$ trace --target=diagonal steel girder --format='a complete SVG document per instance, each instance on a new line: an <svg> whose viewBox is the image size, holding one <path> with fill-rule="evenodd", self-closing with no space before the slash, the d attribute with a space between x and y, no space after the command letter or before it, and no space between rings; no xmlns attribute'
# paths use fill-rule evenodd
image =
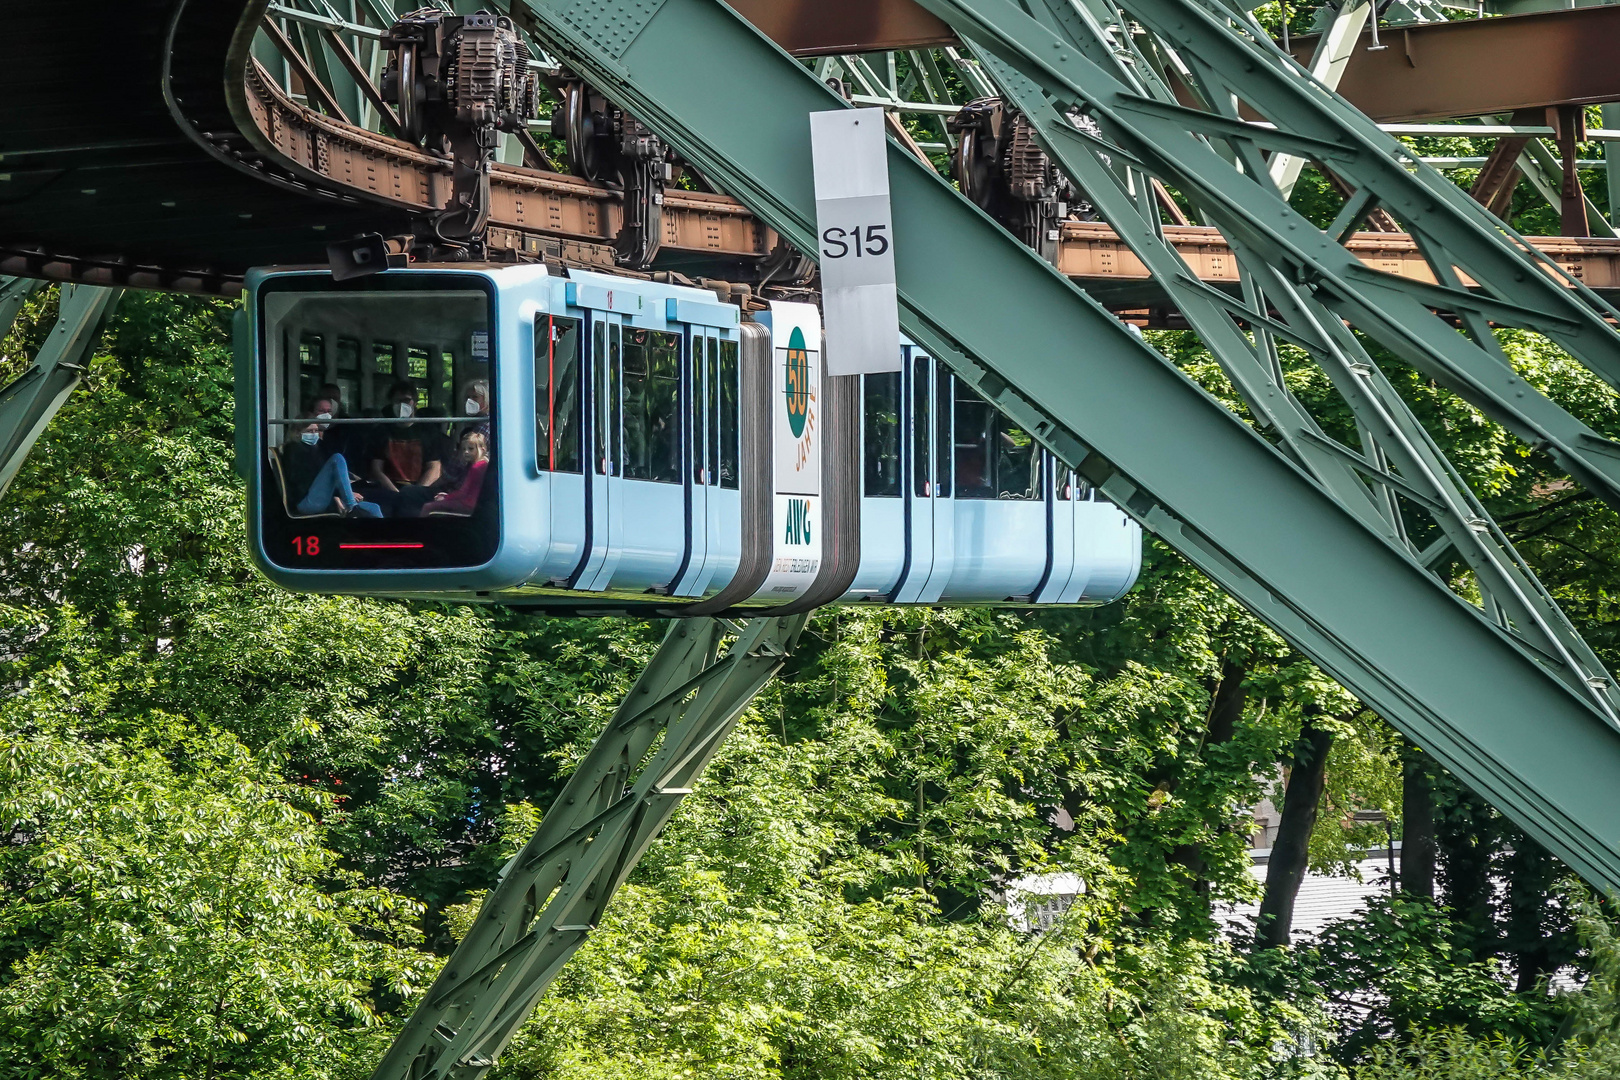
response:
<svg viewBox="0 0 1620 1080"><path fill-rule="evenodd" d="M1246 246L1387 348L1469 401L1523 440L1546 451L1586 488L1620 508L1620 445L1605 439L1528 385L1512 371L1486 327L1487 321L1542 332L1608 382L1620 388L1620 338L1605 320L1612 313L1600 299L1349 104L1315 81L1261 33L1236 22L1232 9L1195 0L1135 0L1129 11L1183 61L1219 112L1201 111L1146 96L1115 74L1109 44L1095 37L1065 38L1008 0L921 0L922 4L1034 83L1053 101L1090 117L1147 170L1182 189L1233 244ZM1331 168L1357 189L1357 196L1392 212L1415 237L1441 284L1429 285L1372 270L1286 203L1267 176L1258 147L1310 158ZM1464 337L1430 309L1456 311L1471 333ZM1238 118L1239 100L1273 122L1270 128ZM1223 139L1238 151L1234 162L1215 150L1207 138ZM1471 291L1460 286L1457 269L1478 283Z"/></svg>
<svg viewBox="0 0 1620 1080"><path fill-rule="evenodd" d="M1158 227L1158 207L1134 196L1147 185L1113 157L1135 160L1116 146L1103 150L1103 131L1094 124L1075 124L1064 106L976 42L983 63L1011 102L1032 121L1043 144L1147 267L1222 366L1260 424L1282 448L1369 525L1435 566L1451 548L1472 571L1487 609L1502 626L1548 660L1572 692L1588 699L1614 723L1620 713L1620 692L1607 679L1601 664L1353 334L1346 332L1338 316L1246 244L1232 243L1246 281L1241 301L1202 283ZM1137 92L1168 94L1162 83L1136 78L1151 62L1115 29L1126 22L1115 8L1103 19L1073 0L1034 0L1035 17L1071 43L1095 43L1116 77ZM1329 437L1287 388L1274 346L1278 337L1297 345L1322 367L1357 421L1361 445L1354 450ZM1244 162L1280 205L1286 202L1277 186L1278 166L1249 155ZM1407 517L1424 513L1445 539L1436 543L1409 535ZM1235 315L1252 328L1253 339L1233 321ZM1402 513L1401 498L1413 509Z"/></svg>
<svg viewBox="0 0 1620 1080"><path fill-rule="evenodd" d="M103 322L116 303L122 290L64 283L60 292L58 317L30 368L0 390L0 497L8 490L40 435L77 386L85 370L84 364ZM0 326L9 327L27 299L41 283L32 279L0 278Z"/></svg>
<svg viewBox="0 0 1620 1080"><path fill-rule="evenodd" d="M889 159L903 327L987 398L1101 485L1103 492L1187 557L1369 705L1425 747L1580 872L1604 887L1620 887L1620 805L1608 795L1620 777L1620 736L1589 702L1576 696L1535 654L1451 593L1405 550L1374 530L1111 316L964 200L932 171L891 142ZM816 251L807 113L845 105L805 69L715 0L632 0L588 5L575 0L526 0L555 55L670 141L683 156L803 250ZM1054 58L1066 52L1062 40L1048 35Z"/></svg>
<svg viewBox="0 0 1620 1080"><path fill-rule="evenodd" d="M783 666L809 616L750 619L721 656L722 638L732 626L715 618L674 622L659 649L545 815L538 831L506 866L470 928L373 1075L374 1080L472 1080L487 1071L538 1002L552 978L594 929L616 890L692 788L745 707Z"/></svg>

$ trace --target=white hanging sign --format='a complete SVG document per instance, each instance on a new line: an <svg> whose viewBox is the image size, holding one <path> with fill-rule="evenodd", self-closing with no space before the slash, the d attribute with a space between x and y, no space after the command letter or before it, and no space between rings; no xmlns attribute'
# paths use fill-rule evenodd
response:
<svg viewBox="0 0 1620 1080"><path fill-rule="evenodd" d="M849 375L900 370L898 309L884 111L876 107L810 113L810 119L817 223L828 375Z"/></svg>

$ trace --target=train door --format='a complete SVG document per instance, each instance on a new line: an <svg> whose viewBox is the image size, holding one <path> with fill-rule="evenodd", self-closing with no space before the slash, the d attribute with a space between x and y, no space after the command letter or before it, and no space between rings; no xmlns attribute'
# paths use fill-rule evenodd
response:
<svg viewBox="0 0 1620 1080"><path fill-rule="evenodd" d="M617 502L610 496L610 512L619 518L608 525L621 550L610 582L616 590L669 592L686 557L688 538L692 531L688 514L682 384L683 335L671 330L638 327L627 323L620 327L617 386L619 397L620 452L616 457L618 468L607 484L620 490Z"/></svg>
<svg viewBox="0 0 1620 1080"><path fill-rule="evenodd" d="M585 420L582 389L586 380L584 324L580 318L540 314L535 319L534 348L536 402L536 468L548 485L546 497L550 540L538 577L548 581L564 581L579 564L586 539L585 486L589 479L588 458L581 435Z"/></svg>
<svg viewBox="0 0 1620 1080"><path fill-rule="evenodd" d="M694 325L689 334L685 422L687 434L690 552L673 591L677 596L701 597L730 581L740 560L740 500L736 471L738 343L723 339L717 330Z"/></svg>
<svg viewBox="0 0 1620 1080"><path fill-rule="evenodd" d="M1033 597L1034 602L1042 604L1073 603L1084 583L1083 575L1077 586L1072 582L1079 562L1077 522L1074 504L1076 476L1048 453L1043 452L1044 468L1051 481L1045 485L1047 532L1047 567Z"/></svg>
<svg viewBox="0 0 1620 1080"><path fill-rule="evenodd" d="M905 464L906 552L905 569L891 600L897 603L937 603L953 570L955 559L955 514L953 496L953 376L919 349L909 346L903 372L903 396L908 406Z"/></svg>
<svg viewBox="0 0 1620 1080"><path fill-rule="evenodd" d="M616 571L622 546L619 534L623 527L622 489L615 481L621 450L621 433L618 407L622 319L605 311L590 312L589 378L585 398L587 414L586 437L592 453L585 488L587 550L569 584L573 588L588 591L603 591Z"/></svg>

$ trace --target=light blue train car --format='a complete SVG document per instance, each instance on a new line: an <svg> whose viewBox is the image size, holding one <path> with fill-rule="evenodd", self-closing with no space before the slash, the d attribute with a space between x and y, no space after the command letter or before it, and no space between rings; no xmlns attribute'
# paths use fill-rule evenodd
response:
<svg viewBox="0 0 1620 1080"><path fill-rule="evenodd" d="M1140 569L1141 530L913 343L901 341L899 372L832 378L822 372L820 318L813 305L778 303L748 314L710 290L578 270L454 265L393 270L341 283L324 269L261 269L248 276L249 302L238 324L237 458L248 480L252 551L263 572L284 587L302 591L487 601L570 612L687 615L794 610L827 603L980 604L1106 604L1127 592Z"/></svg>

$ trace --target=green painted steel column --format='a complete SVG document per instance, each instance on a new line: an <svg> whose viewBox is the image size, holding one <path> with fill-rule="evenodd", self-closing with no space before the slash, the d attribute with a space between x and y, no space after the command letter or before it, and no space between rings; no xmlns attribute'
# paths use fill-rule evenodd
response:
<svg viewBox="0 0 1620 1080"><path fill-rule="evenodd" d="M1620 887L1620 735L1543 668L1540 661L1448 591L1404 552L1371 531L1308 477L1101 308L965 201L939 177L891 143L891 186L903 328L1066 460L1080 463L1109 496L1170 543L1367 703L1432 752L1577 869L1604 887ZM715 0L527 0L559 57L669 140L680 152L804 251L816 251L808 112L845 106L810 73Z"/></svg>
<svg viewBox="0 0 1620 1080"><path fill-rule="evenodd" d="M722 655L722 638L737 627L714 618L674 622L654 657L546 813L539 830L502 871L499 883L486 897L473 924L374 1073L373 1080L473 1080L488 1070L535 1006L555 975L594 929L612 897L693 786L745 708L785 663L808 618L802 616L750 619Z"/></svg>
<svg viewBox="0 0 1620 1080"><path fill-rule="evenodd" d="M0 390L0 497L8 489L40 435L77 386L83 374L85 362L102 323L122 292L118 289L66 284L60 286L59 316L29 369ZM23 279L7 279L0 289L0 316L8 328L26 298L40 283Z"/></svg>

